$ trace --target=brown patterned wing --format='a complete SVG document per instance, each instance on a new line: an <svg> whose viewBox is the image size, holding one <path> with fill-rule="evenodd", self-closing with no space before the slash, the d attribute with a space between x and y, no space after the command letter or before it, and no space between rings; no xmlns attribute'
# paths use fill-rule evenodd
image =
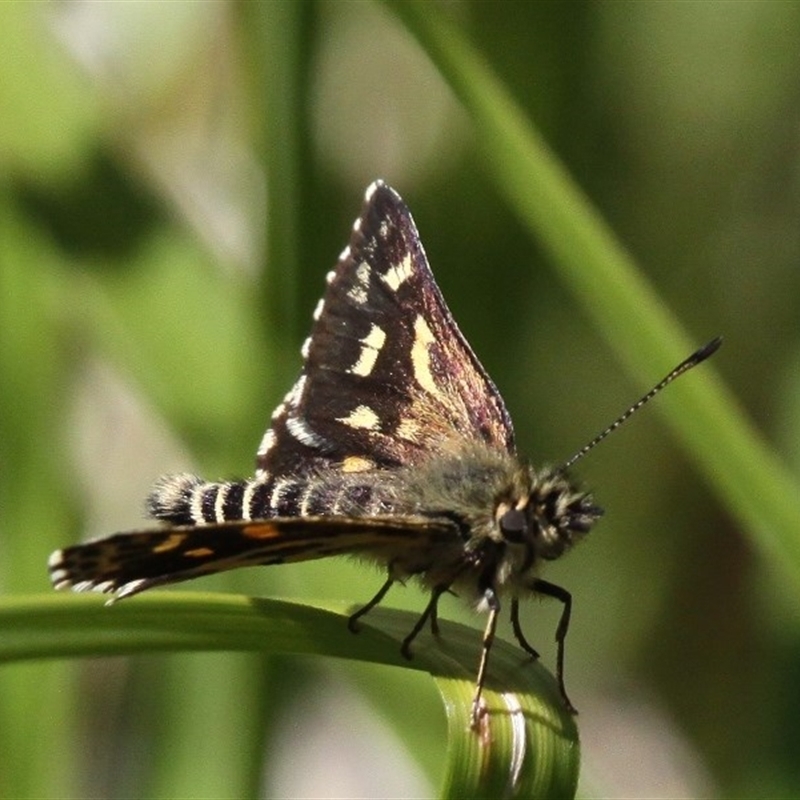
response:
<svg viewBox="0 0 800 800"><path fill-rule="evenodd" d="M48 562L52 585L57 589L90 590L113 594L119 600L153 587L178 582L239 567L296 562L349 553L372 553L379 557L388 550L401 552L407 557L422 549L436 548L437 543L452 542L453 526L446 521L409 516L401 518L298 517L184 526L126 532L55 551Z"/></svg>
<svg viewBox="0 0 800 800"><path fill-rule="evenodd" d="M303 346L304 365L300 377L273 416L272 426L265 436L257 457L258 472L275 475L307 473L332 467L355 471L415 464L448 445L477 441L505 451L514 451L513 428L503 400L454 321L433 276L411 214L395 191L379 180L368 188L364 207L335 269L328 274L326 291L316 310L311 334Z"/></svg>

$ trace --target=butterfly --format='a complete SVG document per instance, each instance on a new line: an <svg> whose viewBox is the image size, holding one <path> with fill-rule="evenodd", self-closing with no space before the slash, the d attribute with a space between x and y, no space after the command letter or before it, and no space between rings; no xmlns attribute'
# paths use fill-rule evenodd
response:
<svg viewBox="0 0 800 800"><path fill-rule="evenodd" d="M430 592L430 600L402 644L402 653L410 658L413 640L427 624L438 634L437 606L444 592L462 595L487 614L472 710L473 726L478 724L487 665L501 608L507 601L512 627L520 646L532 657L539 656L524 636L519 619L520 600L533 595L549 596L563 604L556 632L558 688L568 710L574 711L564 684L564 648L572 607L570 592L539 577L541 563L560 557L591 530L603 512L590 494L577 486L566 473L569 467L673 379L712 354L722 341L717 338L685 360L636 404L562 466L535 468L517 456L512 422L500 394L458 328L433 277L415 223L399 195L381 180L367 188L363 208L314 313L311 333L302 346L303 365L299 378L275 411L257 452L255 476L247 480L211 482L189 474L164 476L156 484L146 503L151 517L164 523L160 528L122 533L55 551L48 564L54 587L112 593L114 601L156 587L238 567L287 563L351 553L375 561L386 570L386 579L374 597L348 619L355 632L360 618L381 602L394 583L417 577Z"/></svg>

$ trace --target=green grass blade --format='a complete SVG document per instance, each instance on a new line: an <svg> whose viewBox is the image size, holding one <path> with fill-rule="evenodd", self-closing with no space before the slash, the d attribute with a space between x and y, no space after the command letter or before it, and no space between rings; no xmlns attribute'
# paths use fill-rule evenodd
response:
<svg viewBox="0 0 800 800"><path fill-rule="evenodd" d="M417 640L411 662L401 656L399 644L417 619L413 613L378 609L365 620L357 637L347 633L345 604L316 607L288 602L229 595L158 593L106 608L93 596L47 596L4 598L0 604L0 664L23 660L165 651L255 651L272 654L329 656L427 671L434 677L449 721L443 797L573 797L578 771L577 733L572 717L565 711L552 676L517 648L498 640L492 652L485 696L488 710L479 732L470 731L469 720L480 639L475 629L444 620L439 642L426 633Z"/></svg>

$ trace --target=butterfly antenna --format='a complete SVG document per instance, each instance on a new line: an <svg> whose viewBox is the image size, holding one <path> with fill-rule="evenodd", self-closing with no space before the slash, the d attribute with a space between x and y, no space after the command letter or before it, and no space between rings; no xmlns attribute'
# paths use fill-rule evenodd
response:
<svg viewBox="0 0 800 800"><path fill-rule="evenodd" d="M611 424L565 462L561 469L565 471L582 458L598 444L619 427L634 413L647 403L664 388L682 374L701 363L718 350L722 343L722 337L717 337L700 348L678 365L656 385L629 408Z"/></svg>

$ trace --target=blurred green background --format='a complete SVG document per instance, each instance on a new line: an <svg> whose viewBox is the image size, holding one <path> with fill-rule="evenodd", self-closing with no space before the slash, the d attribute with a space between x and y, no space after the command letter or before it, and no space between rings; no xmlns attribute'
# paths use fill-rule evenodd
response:
<svg viewBox="0 0 800 800"><path fill-rule="evenodd" d="M438 281L460 326L502 392L515 422L520 449L536 462L562 461L640 395L487 176L468 120L433 67L396 18L378 3L3 3L0 15L0 587L7 595L48 591L45 563L52 548L142 523L142 500L158 474L190 468L210 478L248 475L265 425L300 367L299 350L326 273L345 244L367 183L381 176L399 190L413 211ZM631 252L662 298L700 344L720 332L726 343L713 362L779 455L797 470L800 438L800 3L745 2L445 3L441 7L475 43ZM589 539L545 577L570 589L576 602L567 651L567 677L583 740L583 797L800 796L800 617L797 602L686 460L651 408L582 461L578 471L608 514ZM425 676L383 668L218 653L7 666L0 673L0 794L5 797L180 797L429 795L438 784L445 726L435 693ZM203 586L272 596L367 601L383 577L365 566L345 561L246 571L204 580ZM529 636L551 666L557 608L531 603L523 618ZM414 586L392 590L389 605L421 610L425 599ZM448 600L442 615L483 625L456 600Z"/></svg>

